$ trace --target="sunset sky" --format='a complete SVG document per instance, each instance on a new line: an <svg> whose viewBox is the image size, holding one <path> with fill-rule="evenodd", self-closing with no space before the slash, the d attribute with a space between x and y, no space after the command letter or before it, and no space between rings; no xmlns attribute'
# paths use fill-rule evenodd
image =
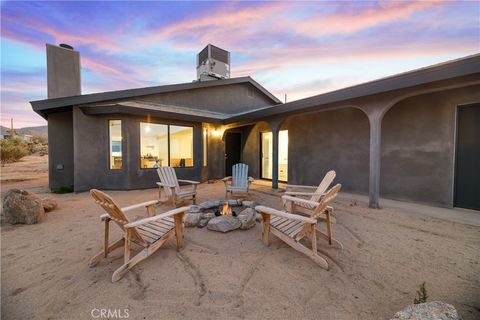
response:
<svg viewBox="0 0 480 320"><path fill-rule="evenodd" d="M10 117L14 118L16 127L42 125L47 123L32 111L28 101L47 98L45 43L68 43L81 53L82 75L82 93L89 93L175 83L190 82L196 78L195 60L197 54L206 44L211 43L231 52L232 77L249 75L282 100L286 92L290 101L386 76L480 52L479 1L451 2L439 1L429 2L353 1L315 2L29 2L1 1L1 125L9 126Z"/></svg>

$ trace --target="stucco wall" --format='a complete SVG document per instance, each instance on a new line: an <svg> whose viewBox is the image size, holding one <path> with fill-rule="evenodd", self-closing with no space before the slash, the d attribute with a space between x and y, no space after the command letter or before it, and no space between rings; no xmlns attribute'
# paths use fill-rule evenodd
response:
<svg viewBox="0 0 480 320"><path fill-rule="evenodd" d="M52 190L61 187L70 187L74 185L73 140L73 122L72 111L64 111L66 112L53 113L48 116L48 140L49 144L48 148L49 152L49 186Z"/></svg>
<svg viewBox="0 0 480 320"><path fill-rule="evenodd" d="M360 110L353 108L348 108L317 113L290 117L281 128L289 130L288 176L290 184L318 185L328 170L335 170L337 174L335 181L342 184L342 191L364 194L368 194L369 170L369 124L367 116Z"/></svg>
<svg viewBox="0 0 480 320"><path fill-rule="evenodd" d="M406 99L395 105L385 114L382 124L382 139L381 180L380 197L425 203L448 207L453 207L454 170L456 111L457 105L480 100L480 87L477 86L476 90L468 89L459 89L438 93L423 95Z"/></svg>
<svg viewBox="0 0 480 320"><path fill-rule="evenodd" d="M274 103L253 86L249 84L244 83L234 85L213 87L183 91L166 93L137 97L135 100L142 101L162 103L185 107L198 108L206 110L229 114L233 114L263 107L273 105Z"/></svg>
<svg viewBox="0 0 480 320"><path fill-rule="evenodd" d="M121 115L95 116L84 115L79 108L74 107L74 130L75 192L84 191L92 188L111 189L136 189L157 187L155 183L159 181L155 169L140 169L140 121L146 121L145 118ZM202 180L202 157L201 124L170 121L152 118L150 122L183 125L190 125L194 127L194 168L176 168L178 179ZM122 120L122 153L123 161L122 168L117 170L109 170L109 134L108 119L117 119Z"/></svg>

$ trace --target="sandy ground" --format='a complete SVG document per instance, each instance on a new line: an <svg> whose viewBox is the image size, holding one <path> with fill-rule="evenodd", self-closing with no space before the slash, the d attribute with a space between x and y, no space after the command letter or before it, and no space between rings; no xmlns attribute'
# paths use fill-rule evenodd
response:
<svg viewBox="0 0 480 320"><path fill-rule="evenodd" d="M390 209L372 210L361 204L335 202L337 223L334 227L335 236L345 245L343 252L330 248L321 240L318 249L330 257L331 271L326 271L273 236L269 248L261 243L261 228L259 224L253 229L222 234L202 229L186 229L186 247L178 253L171 242L137 266L119 282L111 283L111 275L122 263L122 250L118 250L94 268L88 268L88 260L101 249L103 226L99 219L100 210L87 193L76 194L54 195L59 200L59 208L47 216L46 220L36 225L1 225L1 319L92 319L99 314L97 309L110 309L125 318L127 310L130 319L387 319L414 300L419 285L425 281L430 301L441 300L454 305L464 319L480 319L480 228L420 216ZM10 188L22 188L44 195L48 194L45 157L30 157L16 164L2 167L2 195ZM127 192L115 191L109 192L122 206L156 198L157 190L152 189ZM272 192L268 187L256 185L250 198L268 206L280 208L279 193ZM223 197L223 183L199 185L199 201ZM145 212L137 211L130 215L132 219L146 216ZM114 226L114 237L120 236L118 228Z"/></svg>

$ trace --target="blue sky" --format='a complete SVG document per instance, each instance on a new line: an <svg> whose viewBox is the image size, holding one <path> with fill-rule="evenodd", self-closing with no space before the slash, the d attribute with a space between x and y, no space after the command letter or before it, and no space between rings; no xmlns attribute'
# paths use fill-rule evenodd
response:
<svg viewBox="0 0 480 320"><path fill-rule="evenodd" d="M281 99L287 94L290 101L444 61L480 52L479 3L475 1L454 2L440 1L328 1L306 2L134 2L119 1L103 2L25 2L1 1L1 125L8 125L11 117L15 118L16 128L47 123L32 111L28 101L46 98L46 70L45 43L68 43L81 53L82 73L82 93L88 93L191 81L196 78L195 55L209 42L232 52L232 77L249 75Z"/></svg>

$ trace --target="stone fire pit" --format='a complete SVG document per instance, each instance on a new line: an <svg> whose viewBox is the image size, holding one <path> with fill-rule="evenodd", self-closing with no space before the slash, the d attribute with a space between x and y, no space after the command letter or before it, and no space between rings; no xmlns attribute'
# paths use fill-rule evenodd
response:
<svg viewBox="0 0 480 320"><path fill-rule="evenodd" d="M184 219L185 227L195 227L202 228L206 226L208 230L223 232L223 233L238 229L245 230L252 228L256 224L257 212L253 209L257 204L256 202L239 199L229 199L228 204L231 208L233 214L219 215L227 201L227 200L221 200L207 201L197 205L190 205L190 211L186 214Z"/></svg>

